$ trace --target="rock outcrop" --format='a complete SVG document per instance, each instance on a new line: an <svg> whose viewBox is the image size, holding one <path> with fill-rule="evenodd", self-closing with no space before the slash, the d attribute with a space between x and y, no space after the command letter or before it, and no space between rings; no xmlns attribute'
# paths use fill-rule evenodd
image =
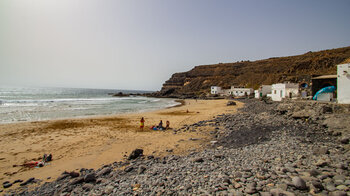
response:
<svg viewBox="0 0 350 196"><path fill-rule="evenodd" d="M286 81L297 82L299 78L308 75L336 74L336 65L346 62L350 59L350 47L341 48L314 52L309 52L302 55L275 58L271 58L263 60L253 61L244 61L233 63L222 63L211 65L200 65L187 72L177 73L173 74L171 78L164 83L161 91L156 94L157 96L172 97L199 97L202 95L209 93L210 87L215 85L228 88L232 85L242 86L256 88L263 84L269 84Z"/></svg>

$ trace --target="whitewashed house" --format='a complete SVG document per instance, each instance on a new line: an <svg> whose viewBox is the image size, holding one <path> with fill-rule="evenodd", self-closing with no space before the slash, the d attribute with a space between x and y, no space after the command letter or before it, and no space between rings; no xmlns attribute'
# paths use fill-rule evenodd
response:
<svg viewBox="0 0 350 196"><path fill-rule="evenodd" d="M280 101L284 98L290 98L295 97L299 95L299 85L294 83L279 83L277 84L273 84L271 88L271 94L268 94L267 96L272 98L273 101Z"/></svg>
<svg viewBox="0 0 350 196"><path fill-rule="evenodd" d="M342 64L337 66L337 99L338 103L343 104L350 104L350 64Z"/></svg>
<svg viewBox="0 0 350 196"><path fill-rule="evenodd" d="M262 85L259 89L254 91L255 95L255 98L260 98L267 95L268 94L270 94L272 89L272 85Z"/></svg>
<svg viewBox="0 0 350 196"><path fill-rule="evenodd" d="M231 87L231 88L229 92L230 95L237 97L248 96L250 95L255 91L251 88L240 88L232 86Z"/></svg>
<svg viewBox="0 0 350 196"><path fill-rule="evenodd" d="M215 94L213 95L217 94L221 94L222 90L221 87L215 86L211 86L211 94Z"/></svg>

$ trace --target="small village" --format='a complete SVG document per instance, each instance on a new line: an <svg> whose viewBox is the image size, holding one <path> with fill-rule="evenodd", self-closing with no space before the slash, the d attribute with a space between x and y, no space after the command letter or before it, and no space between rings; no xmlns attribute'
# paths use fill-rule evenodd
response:
<svg viewBox="0 0 350 196"><path fill-rule="evenodd" d="M211 95L222 97L234 97L238 98L247 97L253 97L259 99L265 98L269 98L273 101L281 101L287 99L299 99L312 100L324 102L332 102L342 104L350 104L350 64L341 64L337 66L337 75L327 75L309 76L299 77L298 83L294 83L287 81L283 83L278 83L270 85L261 85L256 91L252 88L237 87L233 86L229 89L225 89L221 87L217 86L211 86Z"/></svg>

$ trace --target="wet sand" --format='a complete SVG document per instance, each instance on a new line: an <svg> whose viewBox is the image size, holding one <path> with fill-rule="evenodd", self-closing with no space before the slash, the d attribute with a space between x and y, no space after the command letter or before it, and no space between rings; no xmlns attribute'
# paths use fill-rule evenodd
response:
<svg viewBox="0 0 350 196"><path fill-rule="evenodd" d="M198 131L194 132L182 132L178 134L174 134L172 130L162 131L152 131L149 127L156 125L162 120L165 127L165 121L169 119L171 128L177 129L186 124L190 125L199 121L211 119L215 116L220 114L236 112L237 108L242 107L243 103L237 103L237 106L226 106L227 100L186 100L182 106L170 108L149 112L90 118L57 120L34 122L30 122L11 124L0 124L0 182L8 181L12 182L17 179L26 180L31 177L45 181L53 180L57 177L64 171L69 171L78 170L81 168L92 168L97 169L103 165L123 160L133 150L137 148L143 148L145 155L150 155L161 156L167 154L185 154L192 150L199 150L204 146L208 144L209 137L209 133L213 128L205 127ZM41 159L43 154L53 154L53 161L41 168L25 168L21 166L12 167L14 165L20 165L26 162ZM143 131L139 129L139 122L141 117L145 118L145 127ZM200 140L188 140L191 138L196 138ZM171 149L173 152L166 152Z"/></svg>

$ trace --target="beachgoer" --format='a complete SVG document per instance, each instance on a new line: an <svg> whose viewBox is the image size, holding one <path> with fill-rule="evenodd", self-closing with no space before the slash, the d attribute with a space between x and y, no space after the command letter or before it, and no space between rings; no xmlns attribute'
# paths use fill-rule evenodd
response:
<svg viewBox="0 0 350 196"><path fill-rule="evenodd" d="M38 167L36 166L40 167L43 167L44 166L44 162L42 161L31 161L23 164L24 167L28 167L32 168L33 167Z"/></svg>
<svg viewBox="0 0 350 196"><path fill-rule="evenodd" d="M168 121L166 121L166 125L165 130L168 130L170 127L170 122Z"/></svg>
<svg viewBox="0 0 350 196"><path fill-rule="evenodd" d="M159 131L160 129L161 131L164 127L163 128L163 123L161 119L158 126Z"/></svg>
<svg viewBox="0 0 350 196"><path fill-rule="evenodd" d="M140 128L142 131L144 127L144 123L145 121L143 117L142 117L140 121Z"/></svg>

